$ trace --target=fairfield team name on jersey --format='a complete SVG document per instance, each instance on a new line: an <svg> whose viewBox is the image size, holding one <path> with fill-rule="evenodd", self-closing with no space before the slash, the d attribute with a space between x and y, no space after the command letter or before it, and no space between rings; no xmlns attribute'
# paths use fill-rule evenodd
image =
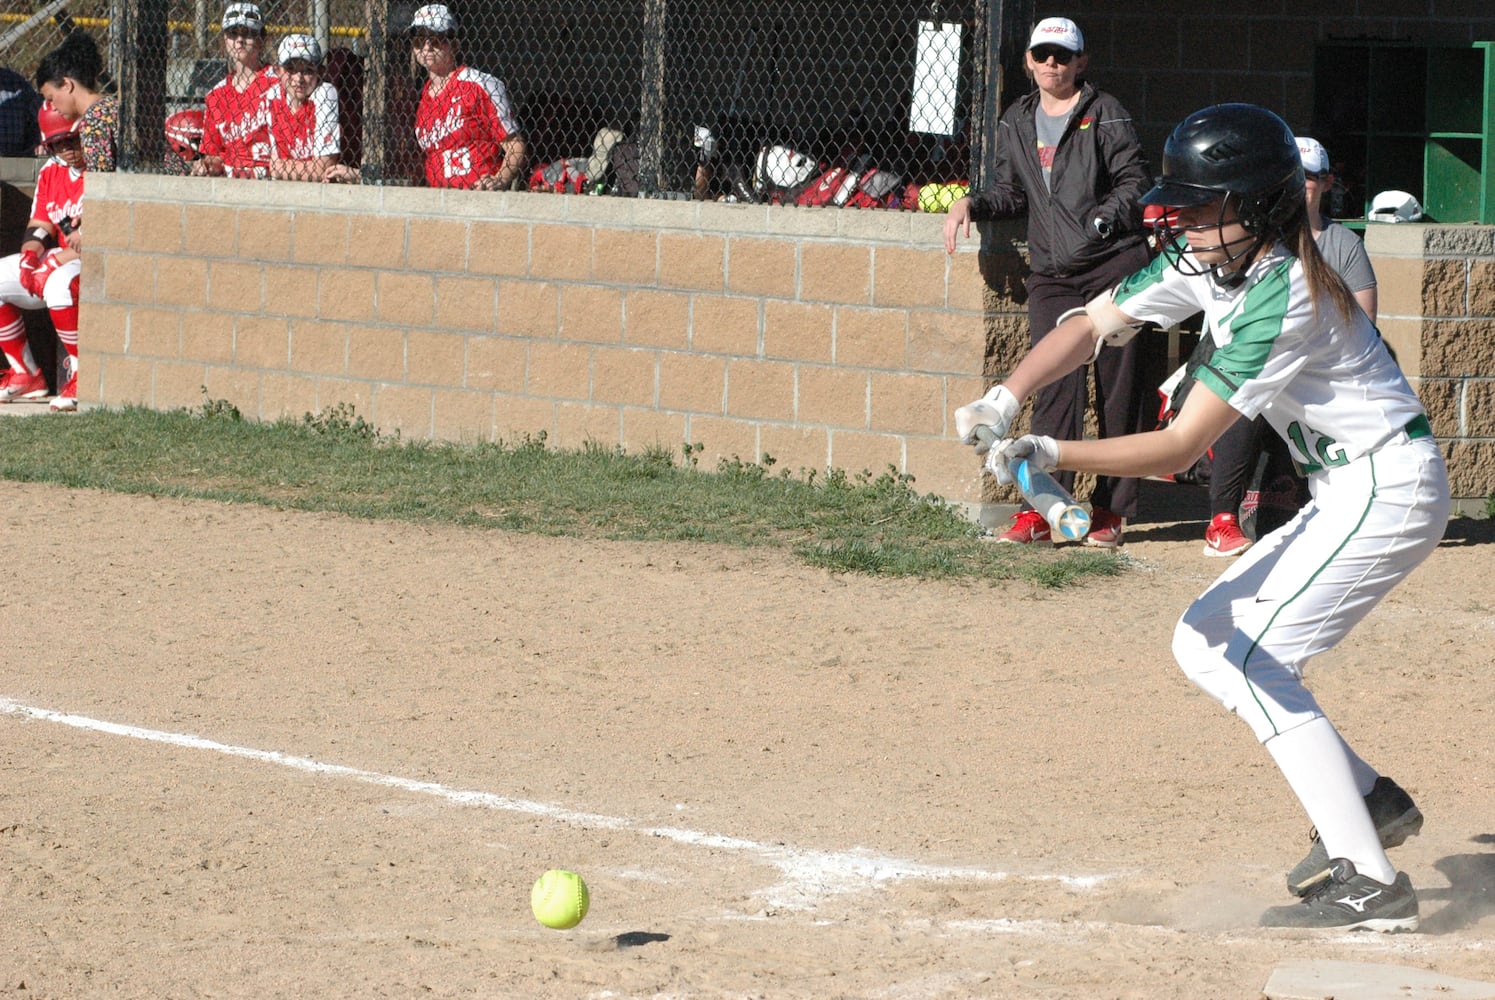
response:
<svg viewBox="0 0 1495 1000"><path fill-rule="evenodd" d="M64 221L70 220L81 217L82 211L81 197L77 200L70 200L59 203L53 203L46 206L46 218L55 225L61 226Z"/></svg>
<svg viewBox="0 0 1495 1000"><path fill-rule="evenodd" d="M461 107L454 103L449 108L445 116L435 121L425 128L417 128L416 132L418 145L425 151L438 147L444 140L462 129L464 121Z"/></svg>
<svg viewBox="0 0 1495 1000"><path fill-rule="evenodd" d="M244 141L253 137L255 133L267 127L269 123L269 115L267 107L262 103L257 103L252 111L236 120L217 123L220 135L225 145Z"/></svg>
<svg viewBox="0 0 1495 1000"><path fill-rule="evenodd" d="M84 194L84 176L82 171L74 170L60 159L52 158L46 162L38 174L33 200L31 218L48 220L57 228L56 237L59 246L68 246L68 233L76 228L75 221L81 219Z"/></svg>

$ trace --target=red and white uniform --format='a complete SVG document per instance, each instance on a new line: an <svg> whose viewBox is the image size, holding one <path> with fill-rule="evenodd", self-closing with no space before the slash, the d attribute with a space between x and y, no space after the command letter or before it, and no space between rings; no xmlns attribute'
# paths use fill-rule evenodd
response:
<svg viewBox="0 0 1495 1000"><path fill-rule="evenodd" d="M503 82L489 74L463 66L456 71L439 93L432 94L429 80L423 88L417 111L415 127L417 141L424 154L427 185L433 187L472 188L480 178L497 174L503 159L501 142L521 131L512 101Z"/></svg>
<svg viewBox="0 0 1495 1000"><path fill-rule="evenodd" d="M37 176L31 219L52 222L58 246L42 255L41 266L35 270L41 285L40 294L35 294L21 283L21 256L18 252L0 260L0 353L4 354L13 373L25 373L27 378L38 380L39 392L24 397L45 393L45 380L38 374L41 370L30 349L21 310L47 308L57 334L71 356L77 356L78 294L81 259L76 257L63 263L57 261L68 246L67 234L81 219L84 182L84 171L75 170L54 155L43 165Z"/></svg>
<svg viewBox="0 0 1495 1000"><path fill-rule="evenodd" d="M267 175L270 152L268 94L279 82L274 67L265 67L253 79L249 87L241 92L233 86L231 74L206 94L204 130L200 151L202 155L222 158L228 176L245 177L263 177Z"/></svg>
<svg viewBox="0 0 1495 1000"><path fill-rule="evenodd" d="M322 82L312 92L299 109L292 110L281 88L277 87L268 93L270 151L272 158L304 161L323 156L335 156L341 153L341 137L338 93L330 83Z"/></svg>
<svg viewBox="0 0 1495 1000"><path fill-rule="evenodd" d="M56 260L69 245L65 230L72 230L81 219L84 181L84 172L74 170L59 158L51 157L38 173L31 215L32 219L45 220L53 224L58 246L42 254L42 262L36 273L42 277L42 295L35 295L20 283L20 253L0 259L0 303L22 309L48 308L54 310L70 310L72 316L76 316L78 279L81 261L78 257L60 265ZM15 317L0 308L0 343L16 336L15 331L4 329L15 323ZM74 333L77 328L76 319L63 323Z"/></svg>
<svg viewBox="0 0 1495 1000"><path fill-rule="evenodd" d="M51 157L38 172L30 218L47 220L57 228L56 237L59 247L68 247L66 231L72 230L81 218L84 188L84 172L74 170L57 157Z"/></svg>

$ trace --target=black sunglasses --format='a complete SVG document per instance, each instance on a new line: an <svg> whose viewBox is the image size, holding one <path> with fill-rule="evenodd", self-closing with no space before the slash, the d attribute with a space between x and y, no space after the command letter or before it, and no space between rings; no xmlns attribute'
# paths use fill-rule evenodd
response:
<svg viewBox="0 0 1495 1000"><path fill-rule="evenodd" d="M223 31L226 38L240 40L262 37L260 32L248 28L236 27Z"/></svg>
<svg viewBox="0 0 1495 1000"><path fill-rule="evenodd" d="M1316 181L1323 182L1333 176L1331 171L1323 171L1319 172L1305 172L1305 177L1315 179Z"/></svg>
<svg viewBox="0 0 1495 1000"><path fill-rule="evenodd" d="M1060 65L1067 65L1075 59L1077 53L1061 46L1041 45L1029 50L1034 62L1041 64L1046 62L1051 58Z"/></svg>

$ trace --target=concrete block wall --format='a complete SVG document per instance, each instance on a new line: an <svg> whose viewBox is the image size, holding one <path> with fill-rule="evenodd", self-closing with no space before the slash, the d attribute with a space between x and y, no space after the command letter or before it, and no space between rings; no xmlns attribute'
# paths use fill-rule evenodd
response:
<svg viewBox="0 0 1495 1000"><path fill-rule="evenodd" d="M631 450L700 442L707 466L720 457L774 458L777 468L885 472L889 466L915 477L915 488L968 504L982 501L979 463L953 439L950 410L985 390L989 327L1010 328L1023 306L986 288L973 239L951 258L941 247L941 217L910 213L279 183L116 174L89 177L89 240L83 273L81 398L170 409L223 398L254 418L297 417L345 402L378 427L409 439L510 440L543 431L555 446L576 446L588 440ZM997 229L1009 259L1021 228Z"/></svg>
<svg viewBox="0 0 1495 1000"><path fill-rule="evenodd" d="M1495 490L1495 226L1373 225L1366 230L1366 245L1378 277L1380 329L1429 410L1432 426L1449 459L1453 496L1477 501L1464 506L1482 511L1482 500Z"/></svg>
<svg viewBox="0 0 1495 1000"><path fill-rule="evenodd" d="M708 467L719 458L774 459L778 468L907 473L919 488L967 505L987 521L1014 498L982 484L978 462L953 440L950 411L1002 376L1027 347L1020 223L989 226L950 258L940 246L941 217L915 214L388 188L352 188L116 174L89 178L90 236L83 273L82 399L170 408L225 398L256 419L292 418L347 402L378 427L409 439L510 440L543 431L559 447L594 441L635 450L700 443ZM1366 241L1380 280L1381 328L1423 397L1450 462L1456 495L1478 510L1495 485L1495 226L1371 226Z"/></svg>

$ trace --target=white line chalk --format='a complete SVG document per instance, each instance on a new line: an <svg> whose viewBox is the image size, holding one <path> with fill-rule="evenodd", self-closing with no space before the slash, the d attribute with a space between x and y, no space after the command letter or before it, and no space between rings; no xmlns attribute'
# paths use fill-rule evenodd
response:
<svg viewBox="0 0 1495 1000"><path fill-rule="evenodd" d="M585 829L629 831L690 846L743 853L778 868L784 880L758 894L766 906L787 909L810 909L826 897L863 891L889 883L912 879L934 881L958 880L997 881L1012 878L1056 882L1072 889L1087 889L1115 876L1021 875L977 868L934 865L856 850L846 851L811 850L677 828L645 826L627 819L569 809L557 805L448 786L323 762L279 752L228 745L196 736L141 728L25 705L0 697L0 713L91 731L248 759L318 775L345 779L443 799L454 804L539 817Z"/></svg>

